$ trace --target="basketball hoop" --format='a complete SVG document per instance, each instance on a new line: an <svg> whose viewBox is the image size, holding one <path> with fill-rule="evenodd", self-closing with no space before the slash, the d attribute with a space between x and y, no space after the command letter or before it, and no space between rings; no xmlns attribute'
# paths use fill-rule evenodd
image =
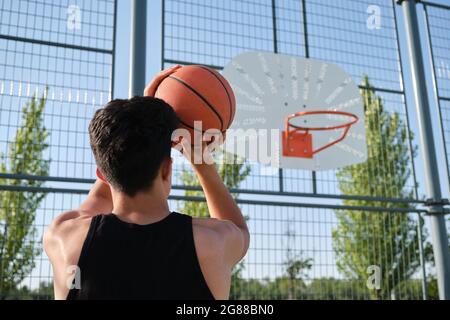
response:
<svg viewBox="0 0 450 320"><path fill-rule="evenodd" d="M283 156L292 157L309 158L313 158L314 155L328 148L345 139L350 128L354 124L360 119L357 116L351 113L340 111L333 111L312 111L298 112L287 116L285 122L285 130L282 134L283 146ZM352 118L352 121L340 125L323 127L306 127L292 124L289 120L308 115L315 115L317 114L330 114L344 116ZM313 150L313 145L312 134L308 131L319 131L336 130L339 129L344 129L343 134L337 139L317 149Z"/></svg>

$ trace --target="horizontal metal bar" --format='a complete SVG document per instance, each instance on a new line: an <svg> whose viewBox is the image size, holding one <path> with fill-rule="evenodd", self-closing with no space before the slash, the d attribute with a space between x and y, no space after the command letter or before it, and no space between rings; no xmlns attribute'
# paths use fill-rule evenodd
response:
<svg viewBox="0 0 450 320"><path fill-rule="evenodd" d="M436 3L425 1L420 1L420 3L422 3L424 5L428 6L435 7L443 9L450 10L450 6L448 5Z"/></svg>
<svg viewBox="0 0 450 320"><path fill-rule="evenodd" d="M15 41L24 42L43 45L58 47L69 49L73 49L78 50L93 52L108 54L113 54L113 50L109 50L90 47L76 45L72 45L63 43L33 39L21 37L12 36L8 35L0 34L0 39L10 40Z"/></svg>
<svg viewBox="0 0 450 320"><path fill-rule="evenodd" d="M365 86L361 85L357 86L361 89L371 89L378 92L382 92L398 94L404 94L404 91L391 89L382 88L370 86L370 87Z"/></svg>
<svg viewBox="0 0 450 320"><path fill-rule="evenodd" d="M448 101L450 101L450 97L438 97L438 99Z"/></svg>
<svg viewBox="0 0 450 320"><path fill-rule="evenodd" d="M82 189L76 189L45 187L22 186L19 185L0 185L0 191L6 191L27 192L31 192L52 193L57 193L78 194L88 194L90 190Z"/></svg>
<svg viewBox="0 0 450 320"><path fill-rule="evenodd" d="M265 195L293 197L314 198L350 200L354 200L395 203L404 203L425 204L425 200L424 200L393 198L375 197L370 196L344 195L323 194L317 193L285 192L260 190L254 190L234 188L229 188L230 193L241 194ZM74 178L29 175L25 174L16 174L0 173L0 178L14 180L48 181L57 182L80 183L93 184L96 179ZM177 190L202 191L201 186L193 186L173 185L172 189Z"/></svg>
<svg viewBox="0 0 450 320"><path fill-rule="evenodd" d="M236 199L236 202L240 204L258 205L275 206L288 207L311 208L343 210L367 211L374 212L387 212L410 213L414 212L417 213L427 213L427 210L423 209L407 208L392 208L364 206L353 206L343 205L323 204L311 203L289 202L267 201L252 200L242 199ZM177 196L175 195L168 198L172 200L204 202L206 201L204 197L199 197Z"/></svg>
<svg viewBox="0 0 450 320"><path fill-rule="evenodd" d="M60 177L48 176L42 176L23 174L0 173L0 178L12 180L20 180L43 181L63 182L76 183L84 183L93 184L95 181L95 179L75 178Z"/></svg>
<svg viewBox="0 0 450 320"><path fill-rule="evenodd" d="M186 61L169 59L164 59L163 61L164 63L168 63L184 65L200 65L200 63L195 63ZM201 65L209 67L215 69L221 70L224 68L221 66L206 64L201 63Z"/></svg>
<svg viewBox="0 0 450 320"><path fill-rule="evenodd" d="M424 209L392 208L388 208L372 206L354 206L342 205L324 204L308 203L292 202L270 201L265 201L241 199L237 199L236 202L240 204L258 205L275 206L288 207L311 208L343 210L367 211L374 212L395 212L402 213L421 212L425 213L428 211ZM47 187L17 186L11 185L0 185L0 191L32 192L53 193L78 194L87 194L90 190L82 189L49 188ZM170 195L169 200L190 201L202 202L206 201L204 197Z"/></svg>
<svg viewBox="0 0 450 320"><path fill-rule="evenodd" d="M289 192L284 191L282 192L277 191L255 190L242 189L232 188L228 189L232 193L259 195L288 196L293 197L314 198L335 199L346 200L367 201L395 203L404 203L425 204L424 200L409 199L376 197L366 196L337 195L329 194L311 193ZM202 191L202 188L198 186L191 186L173 185L171 189L179 190Z"/></svg>

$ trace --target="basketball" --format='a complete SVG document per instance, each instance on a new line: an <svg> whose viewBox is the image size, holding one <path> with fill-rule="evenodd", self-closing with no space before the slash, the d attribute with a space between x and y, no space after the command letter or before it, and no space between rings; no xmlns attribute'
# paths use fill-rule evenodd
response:
<svg viewBox="0 0 450 320"><path fill-rule="evenodd" d="M224 133L230 126L233 120L235 112L235 97L230 85L226 79L218 72L210 68L199 65L191 65L182 67L162 81L158 87L154 97L162 99L170 105L174 109L180 120L181 127L186 128L192 136L194 132L194 121L201 121L202 125L201 129L204 132L209 129L217 129Z"/></svg>

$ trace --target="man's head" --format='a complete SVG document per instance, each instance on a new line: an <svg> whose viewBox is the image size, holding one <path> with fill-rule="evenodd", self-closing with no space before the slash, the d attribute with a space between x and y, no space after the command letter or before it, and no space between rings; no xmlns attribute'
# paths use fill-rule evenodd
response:
<svg viewBox="0 0 450 320"><path fill-rule="evenodd" d="M178 124L178 119L172 108L162 100L150 97L135 97L130 99L114 100L108 103L104 108L97 110L89 126L90 143L98 168L106 181L111 185L113 189L132 197L139 191L145 191L150 189L155 179L162 175L162 179L167 179L166 175L170 175L171 160L170 156L171 146L171 136Z"/></svg>

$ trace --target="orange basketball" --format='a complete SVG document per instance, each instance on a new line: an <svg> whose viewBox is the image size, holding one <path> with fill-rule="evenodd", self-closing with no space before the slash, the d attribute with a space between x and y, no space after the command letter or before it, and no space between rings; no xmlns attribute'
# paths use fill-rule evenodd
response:
<svg viewBox="0 0 450 320"><path fill-rule="evenodd" d="M180 120L181 126L189 130L192 136L194 128L194 121L202 121L202 130L203 132L209 129L217 129L224 133L230 126L233 120L235 112L235 96L227 80L218 72L205 66L196 65L182 67L161 82L156 91L155 97L162 99L170 105L174 109Z"/></svg>

